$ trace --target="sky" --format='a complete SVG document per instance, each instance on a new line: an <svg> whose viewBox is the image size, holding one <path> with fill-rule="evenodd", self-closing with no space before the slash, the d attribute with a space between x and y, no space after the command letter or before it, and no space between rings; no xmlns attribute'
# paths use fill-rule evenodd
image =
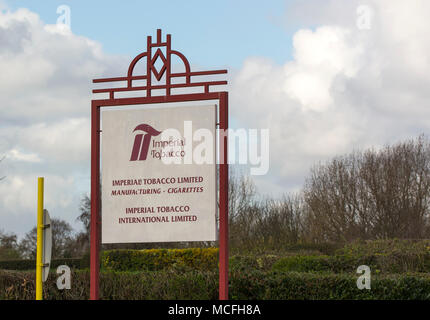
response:
<svg viewBox="0 0 430 320"><path fill-rule="evenodd" d="M0 183L0 229L22 236L36 224L37 177L45 176L45 204L52 216L66 220L77 230L83 228L76 220L80 198L90 190L90 105L93 78L124 76L131 59L146 49L146 35L155 36L158 28L172 35L172 47L186 55L194 70L228 69L230 121L234 128L270 129L270 168L267 174L253 177L257 187L264 194L274 196L300 190L311 167L335 156L370 147L375 148L428 133L430 126L430 58L429 21L430 4L428 0L359 0L190 1L64 1L0 0L0 160L0 177L7 176ZM70 32L56 23L63 13L56 10L63 4L70 8Z"/></svg>

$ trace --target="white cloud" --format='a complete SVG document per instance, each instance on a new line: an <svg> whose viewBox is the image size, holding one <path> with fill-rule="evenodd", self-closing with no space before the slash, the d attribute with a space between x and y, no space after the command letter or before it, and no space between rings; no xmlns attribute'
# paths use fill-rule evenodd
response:
<svg viewBox="0 0 430 320"><path fill-rule="evenodd" d="M52 216L63 218L76 228L80 227L75 221L79 213L78 209L80 197L89 190L90 132L90 107L92 79L98 77L117 75L116 70L125 70L130 58L112 56L104 54L100 44L84 37L76 35L55 25L47 25L42 22L38 15L26 9L10 11L0 5L0 53L0 93L2 100L0 107L0 156L6 156L0 164L1 176L7 176L0 183L0 227L22 235L33 227L35 222L36 194L37 176L45 176L45 202Z"/></svg>
<svg viewBox="0 0 430 320"><path fill-rule="evenodd" d="M69 222L75 227L79 226L76 222L76 218L78 214L77 206L80 194L75 191L77 188L77 183L72 175L68 174L63 176L51 174L47 171L40 170L38 176L33 172L29 173L14 173L8 176L0 184L0 206L2 209L1 222L1 226L4 230L16 232L21 236L35 226L37 205L37 178L39 176L44 177L44 207L49 210L51 217L55 217L63 219Z"/></svg>
<svg viewBox="0 0 430 320"><path fill-rule="evenodd" d="M69 162L77 164L88 162L89 158L90 142L90 122L88 118L73 118L69 119L64 119L56 123L39 123L19 129L16 136L23 146L30 150L38 151L43 157L51 162Z"/></svg>
<svg viewBox="0 0 430 320"><path fill-rule="evenodd" d="M12 149L6 153L6 156L12 160L12 161L16 161L35 162L41 162L41 160L37 154L31 153L24 153L16 149Z"/></svg>
<svg viewBox="0 0 430 320"><path fill-rule="evenodd" d="M428 38L430 2L423 0L410 2L398 0L382 0L366 1L372 12L370 30L357 29L357 8L361 3L357 1L302 1L293 9L294 15L309 25L320 24L313 29L303 28L295 33L293 39L294 59L279 66L269 60L249 57L233 79L231 87L231 114L249 127L270 128L271 139L270 144L271 168L268 178L276 188L283 187L285 191L298 189L313 164L340 154L351 152L355 148L376 147L415 136L430 129L429 87L430 83L430 42Z"/></svg>
<svg viewBox="0 0 430 320"><path fill-rule="evenodd" d="M349 78L354 77L360 66L359 58L362 52L360 45L348 44L349 30L339 27L324 26L319 28L314 32L307 30L300 30L295 34L293 42L295 51L294 55L295 59L295 63L289 63L284 66L284 70L286 78L284 84L284 89L288 95L299 102L303 108L314 110L324 110L333 103L333 99L330 93L330 87L335 76L342 75Z"/></svg>

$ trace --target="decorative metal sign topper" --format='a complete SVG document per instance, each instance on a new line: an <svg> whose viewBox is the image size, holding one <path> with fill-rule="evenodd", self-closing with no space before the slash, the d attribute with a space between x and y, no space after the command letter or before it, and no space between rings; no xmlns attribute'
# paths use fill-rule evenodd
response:
<svg viewBox="0 0 430 320"><path fill-rule="evenodd" d="M152 42L152 36L147 36L147 51L140 54L135 57L130 64L128 70L126 77L94 79L93 83L126 81L128 86L117 88L94 89L92 93L109 93L109 99L115 99L114 92L139 91L146 91L146 97L152 97L152 90L165 89L165 96L171 96L172 89L190 87L204 87L204 93L209 93L209 87L217 85L226 85L228 81L214 81L192 82L190 77L200 76L204 76L220 74L226 74L228 70L213 70L207 71L191 72L190 64L184 55L178 51L171 49L171 35L167 34L165 42L162 42L162 37L161 30L157 29L157 42ZM182 61L185 68L185 72L176 73L172 73L172 55L179 57ZM134 70L137 63L146 57L146 75L134 75ZM146 80L146 85L142 86L133 86L133 80ZM165 84L152 84L153 77L160 83L164 74L166 74L165 80ZM185 82L179 83L172 83L173 78L185 78ZM156 64L160 64L156 61L161 61L162 65L157 68ZM161 49L165 47L166 56Z"/></svg>

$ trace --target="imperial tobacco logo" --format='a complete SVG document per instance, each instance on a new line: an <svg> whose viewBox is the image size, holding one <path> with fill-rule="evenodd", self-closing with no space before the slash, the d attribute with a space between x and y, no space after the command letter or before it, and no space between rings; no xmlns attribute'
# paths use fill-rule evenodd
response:
<svg viewBox="0 0 430 320"><path fill-rule="evenodd" d="M188 120L184 122L183 131L178 128L166 128L160 131L145 123L138 125L132 132L141 131L136 134L131 154L130 161L147 160L147 157L161 161L166 165L175 164L219 164L223 163L224 142L228 139L229 151L228 164L252 165L257 167L250 167L250 175L263 175L267 173L269 169L269 129L246 129L242 128L236 129L219 129L193 128L193 122Z"/></svg>
<svg viewBox="0 0 430 320"><path fill-rule="evenodd" d="M146 160L149 148L150 142L152 137L158 136L162 132L155 129L151 126L147 124L139 124L132 132L141 131L145 132L145 134L137 134L135 137L134 143L131 155L130 161L142 160Z"/></svg>

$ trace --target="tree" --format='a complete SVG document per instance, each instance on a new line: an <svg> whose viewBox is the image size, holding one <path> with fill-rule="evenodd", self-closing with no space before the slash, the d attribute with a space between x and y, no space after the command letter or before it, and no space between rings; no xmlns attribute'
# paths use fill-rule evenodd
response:
<svg viewBox="0 0 430 320"><path fill-rule="evenodd" d="M302 235L303 230L302 221L304 203L300 194L293 194L285 195L279 199L275 199L268 197L263 197L257 193L256 187L251 177L241 173L231 171L229 174L229 228L230 244L233 249L260 250L272 249L276 250L288 243L295 243L299 241Z"/></svg>
<svg viewBox="0 0 430 320"><path fill-rule="evenodd" d="M51 220L52 230L52 257L58 258L62 257L69 258L73 256L73 251L74 243L73 230L69 223L63 220L54 218Z"/></svg>
<svg viewBox="0 0 430 320"><path fill-rule="evenodd" d="M8 234L0 230L0 260L5 260L20 259L21 257L18 247L17 240L17 235L12 233Z"/></svg>
<svg viewBox="0 0 430 320"><path fill-rule="evenodd" d="M281 247L286 244L297 243L301 239L303 231L302 221L304 206L303 197L299 194L289 194L277 199L268 198L260 201L258 207L259 214L257 216L258 218L253 229L254 236L258 239L258 242L263 244L267 248L271 248L276 249Z"/></svg>
<svg viewBox="0 0 430 320"><path fill-rule="evenodd" d="M91 210L91 200L88 195L84 195L81 200L79 208L80 214L77 218L77 220L83 223L84 227L84 231L77 234L75 238L75 243L74 254L80 256L81 256L88 252L90 247L90 232Z"/></svg>
<svg viewBox="0 0 430 320"><path fill-rule="evenodd" d="M25 235L21 240L19 244L19 249L23 257L27 259L36 259L37 237L37 228L35 227L32 229L27 233Z"/></svg>
<svg viewBox="0 0 430 320"><path fill-rule="evenodd" d="M430 143L423 135L417 139L398 143L392 146L386 146L378 151L372 149L336 158L327 163L316 166L311 170L311 176L307 179L304 190L305 201L308 206L307 222L309 226L309 238L318 241L350 241L356 239L425 238L429 236L430 192Z"/></svg>
<svg viewBox="0 0 430 320"><path fill-rule="evenodd" d="M52 258L69 258L73 256L75 251L75 247L72 227L66 221L55 218L51 218L52 238ZM32 259L36 259L37 243L37 228L35 227L24 236L19 245L21 251L26 258Z"/></svg>
<svg viewBox="0 0 430 320"><path fill-rule="evenodd" d="M251 240L252 236L252 232L253 216L258 213L255 209L256 201L256 188L251 178L231 169L229 171L228 195L229 207L229 237L231 246L236 247L252 246Z"/></svg>
<svg viewBox="0 0 430 320"><path fill-rule="evenodd" d="M85 232L89 240L90 235L90 231L91 211L91 200L89 196L85 194L81 201L79 209L81 214L78 216L77 220L81 221L83 223Z"/></svg>

